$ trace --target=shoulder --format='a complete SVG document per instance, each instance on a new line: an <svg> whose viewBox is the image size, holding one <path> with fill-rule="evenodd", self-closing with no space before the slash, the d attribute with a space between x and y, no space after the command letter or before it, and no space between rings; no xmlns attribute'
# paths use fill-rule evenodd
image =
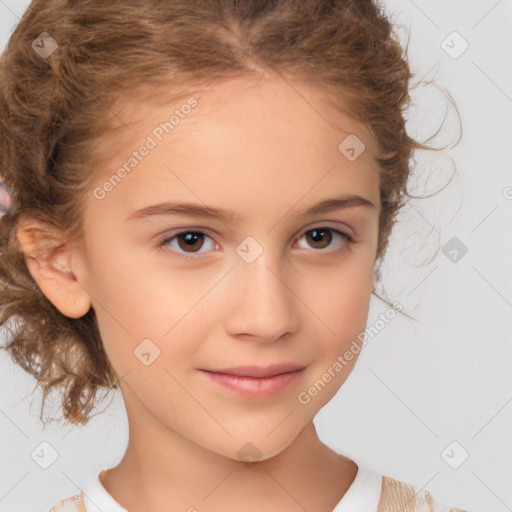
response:
<svg viewBox="0 0 512 512"><path fill-rule="evenodd" d="M52 506L47 512L87 512L86 506L84 501L83 492L79 492L81 493L62 499Z"/></svg>
<svg viewBox="0 0 512 512"><path fill-rule="evenodd" d="M459 508L448 506L433 498L428 490L419 491L412 485L383 475L381 497L378 508L378 512L392 512L398 510L402 512L466 512Z"/></svg>

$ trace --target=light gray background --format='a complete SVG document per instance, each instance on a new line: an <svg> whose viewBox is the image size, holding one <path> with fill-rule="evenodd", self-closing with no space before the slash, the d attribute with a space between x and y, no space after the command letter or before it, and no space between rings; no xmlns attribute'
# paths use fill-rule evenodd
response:
<svg viewBox="0 0 512 512"><path fill-rule="evenodd" d="M321 438L334 449L386 475L429 489L435 496L474 512L504 512L512 509L512 350L510 340L512 324L512 277L509 266L512 256L512 176L510 162L512 87L510 29L512 25L512 1L476 1L386 0L386 8L402 26L401 41L410 30L409 59L416 79L436 77L437 83L451 93L460 111L464 134L459 146L437 156L417 155L416 187L420 194L435 192L457 167L457 174L446 189L433 198L411 203L399 219L384 268L383 282L390 298L400 302L423 326L398 315L366 344L354 371L335 398L321 410L315 421ZM62 429L58 421L44 429L39 419L40 392L33 392L35 381L13 365L2 350L0 354L0 512L41 512L58 499L78 492L78 485L86 476L117 464L124 451L128 430L121 394L108 395L101 411L87 426ZM446 125L437 141L441 144L456 141L458 125L454 111L440 91L429 87L413 91L414 104L408 112L408 131L424 139L435 131L448 107ZM29 1L0 0L0 46L4 45ZM58 459L47 469L42 469L31 457L32 452L45 440L58 452ZM469 250L455 263L440 250L454 236ZM445 39L455 53L462 43L449 34L456 30L470 45L457 59L448 55L440 45ZM373 297L368 325L373 325L388 306ZM450 468L459 461L465 450L470 456L456 469ZM445 448L455 441L453 450Z"/></svg>

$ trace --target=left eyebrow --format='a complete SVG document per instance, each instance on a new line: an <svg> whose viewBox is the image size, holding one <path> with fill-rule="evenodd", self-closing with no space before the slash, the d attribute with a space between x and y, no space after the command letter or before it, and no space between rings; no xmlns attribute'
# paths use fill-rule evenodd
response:
<svg viewBox="0 0 512 512"><path fill-rule="evenodd" d="M160 216L185 215L200 218L209 218L220 219L226 221L240 220L244 217L233 212L220 208L216 208L194 203L184 202L163 202L148 206L131 213L126 220L136 220L145 219L149 217ZM341 198L332 198L323 201L298 214L295 218L303 218L331 212L336 210L359 207L368 207L377 209L377 206L370 200L360 196L353 195Z"/></svg>

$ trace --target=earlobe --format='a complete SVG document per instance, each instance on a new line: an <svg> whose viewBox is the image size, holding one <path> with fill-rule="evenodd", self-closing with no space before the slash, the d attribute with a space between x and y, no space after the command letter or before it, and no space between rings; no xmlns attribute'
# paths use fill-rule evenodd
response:
<svg viewBox="0 0 512 512"><path fill-rule="evenodd" d="M71 250L63 243L59 244L57 236L48 237L48 227L42 227L42 223L36 222L20 224L17 229L17 237L29 271L43 293L62 314L71 318L80 318L88 312L91 306L90 296L78 280L71 267Z"/></svg>

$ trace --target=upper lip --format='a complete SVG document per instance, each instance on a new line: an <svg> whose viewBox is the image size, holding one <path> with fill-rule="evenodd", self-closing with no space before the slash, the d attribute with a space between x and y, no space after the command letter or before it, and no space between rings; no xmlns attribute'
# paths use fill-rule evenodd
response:
<svg viewBox="0 0 512 512"><path fill-rule="evenodd" d="M286 373L290 373L304 369L304 366L288 363L282 364L275 364L267 366L258 366L250 365L233 367L229 368L210 370L205 370L210 372L226 374L246 377L261 378L267 378Z"/></svg>

